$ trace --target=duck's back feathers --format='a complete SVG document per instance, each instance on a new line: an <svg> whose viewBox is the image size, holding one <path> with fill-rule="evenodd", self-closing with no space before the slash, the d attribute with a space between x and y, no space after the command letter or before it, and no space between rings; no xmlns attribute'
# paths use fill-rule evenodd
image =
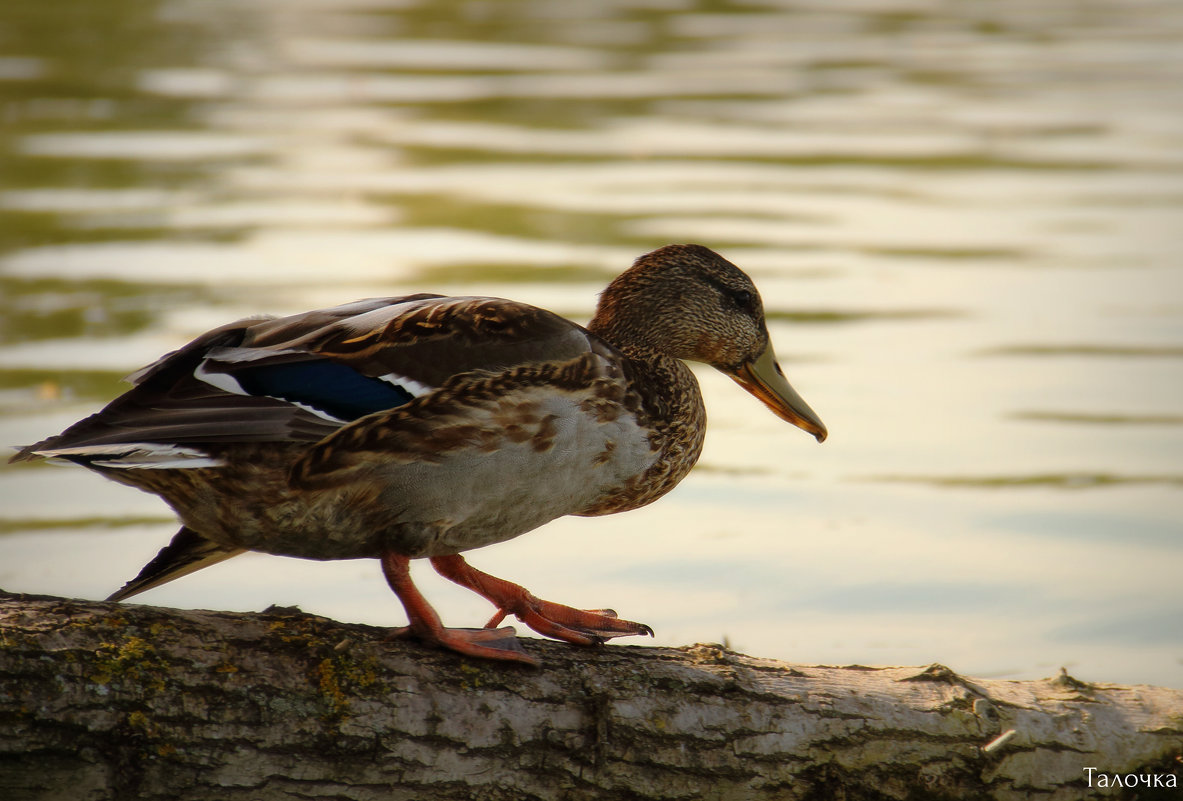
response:
<svg viewBox="0 0 1183 801"><path fill-rule="evenodd" d="M363 416L395 408L436 389L454 376L475 371L499 372L521 364L570 359L593 348L593 339L584 329L550 312L524 304L490 298L418 295L366 300L287 317L246 319L213 330L129 377L135 387L102 410L59 435L23 449L13 460L53 456L99 467L148 468L203 467L212 463L203 446L256 442L316 442Z"/></svg>

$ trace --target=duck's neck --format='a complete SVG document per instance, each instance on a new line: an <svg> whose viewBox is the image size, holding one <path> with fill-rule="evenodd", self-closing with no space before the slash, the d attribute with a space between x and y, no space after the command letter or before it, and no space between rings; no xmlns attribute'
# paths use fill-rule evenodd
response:
<svg viewBox="0 0 1183 801"><path fill-rule="evenodd" d="M662 354L648 342L641 338L634 335L629 329L611 324L597 317L589 323L588 330L595 335L632 359L647 361L659 360Z"/></svg>
<svg viewBox="0 0 1183 801"><path fill-rule="evenodd" d="M655 346L629 326L612 324L613 317L601 309L588 326L588 330L626 356L622 363L629 393L636 401L635 414L639 424L651 430L650 444L658 451L652 464L639 481L596 506L580 511L579 515L598 515L627 510L651 503L674 487L692 468L701 454L705 435L706 414L697 381L686 363Z"/></svg>
<svg viewBox="0 0 1183 801"><path fill-rule="evenodd" d="M670 353L665 341L649 325L636 325L637 314L623 314L602 299L595 315L588 325L590 332L622 353L634 364L631 368L633 387L643 398L643 404L653 415L656 426L663 427L699 429L705 424L705 412L697 381L688 365L674 353ZM701 437L692 447L696 459L701 442Z"/></svg>
<svg viewBox="0 0 1183 801"><path fill-rule="evenodd" d="M588 325L588 330L632 358L647 361L659 361L672 358L678 358L676 337L662 327L663 316L659 309L647 307L644 297L630 296L613 293L611 287L601 298L594 316Z"/></svg>

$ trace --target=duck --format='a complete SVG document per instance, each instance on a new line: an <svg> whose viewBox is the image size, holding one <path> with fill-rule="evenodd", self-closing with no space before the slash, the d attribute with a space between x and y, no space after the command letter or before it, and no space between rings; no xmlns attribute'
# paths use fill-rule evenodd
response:
<svg viewBox="0 0 1183 801"><path fill-rule="evenodd" d="M367 299L289 316L247 318L215 328L128 377L133 388L60 434L21 449L12 460L48 459L76 463L115 481L158 495L176 512L182 528L142 571L106 600L118 602L248 551L317 560L375 558L408 617L391 635L410 637L471 657L538 665L504 619L511 615L542 636L590 646L621 636L654 634L649 626L621 618L611 609L582 610L537 598L523 587L471 567L462 554L519 536L563 515L598 516L638 509L669 493L696 464L703 446L707 413L689 361L705 363L727 375L781 419L824 441L828 429L788 381L776 358L756 285L741 269L705 245L667 245L642 256L607 285L586 328L543 308L501 298L423 294ZM411 579L410 563L425 558L439 574L487 599L497 611L482 628L447 628Z"/></svg>

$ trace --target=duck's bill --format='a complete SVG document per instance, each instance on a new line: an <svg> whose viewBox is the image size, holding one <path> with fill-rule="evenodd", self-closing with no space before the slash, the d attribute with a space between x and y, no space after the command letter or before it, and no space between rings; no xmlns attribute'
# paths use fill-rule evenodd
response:
<svg viewBox="0 0 1183 801"><path fill-rule="evenodd" d="M787 381L777 361L773 350L770 344L756 359L744 364L730 375L737 383L767 406L778 417L814 435L818 442L824 441L828 434L826 427L817 415Z"/></svg>

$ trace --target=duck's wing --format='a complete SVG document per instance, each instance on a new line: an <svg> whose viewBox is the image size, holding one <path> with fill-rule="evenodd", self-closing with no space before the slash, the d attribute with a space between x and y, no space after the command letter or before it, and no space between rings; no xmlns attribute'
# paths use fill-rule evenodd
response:
<svg viewBox="0 0 1183 801"><path fill-rule="evenodd" d="M434 390L456 375L472 372L498 372L519 365L549 361L565 361L604 346L581 327L550 312L525 304L495 298L415 296L371 299L283 318L246 319L213 330L129 377L135 386L100 412L76 424L61 434L20 450L13 460L54 456L98 467L135 468L203 467L218 464L207 447L248 442L316 442L363 416L397 407Z"/></svg>
<svg viewBox="0 0 1183 801"><path fill-rule="evenodd" d="M170 542L147 564L142 568L138 575L105 600L113 602L121 601L245 552L245 549L228 548L204 537L183 525Z"/></svg>

